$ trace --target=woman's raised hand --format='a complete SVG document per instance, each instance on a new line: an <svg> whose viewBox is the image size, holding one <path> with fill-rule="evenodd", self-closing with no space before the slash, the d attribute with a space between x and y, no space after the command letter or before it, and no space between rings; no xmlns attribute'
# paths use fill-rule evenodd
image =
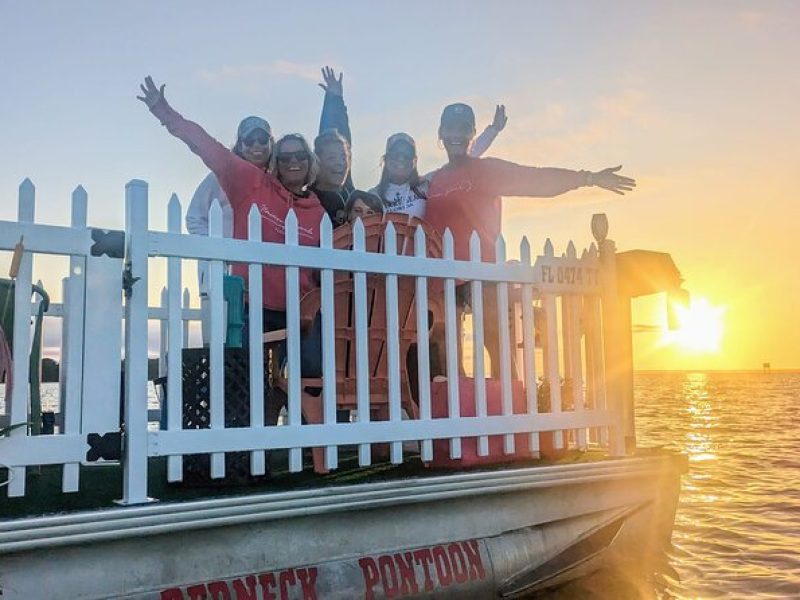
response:
<svg viewBox="0 0 800 600"><path fill-rule="evenodd" d="M628 191L632 191L636 184L635 180L631 178L617 174L622 167L621 166L607 168L595 173L590 173L589 185L594 185L621 195Z"/></svg>
<svg viewBox="0 0 800 600"><path fill-rule="evenodd" d="M505 127L509 118L506 116L505 107L504 105L497 105L496 110L492 124L492 127L498 132L502 131Z"/></svg>
<svg viewBox="0 0 800 600"><path fill-rule="evenodd" d="M155 104L164 99L164 93L165 85L161 85L158 89L153 81L151 76L147 76L144 81L144 84L139 86L144 96L137 96L137 98L145 103L151 109Z"/></svg>
<svg viewBox="0 0 800 600"><path fill-rule="evenodd" d="M328 66L321 68L321 71L324 83L317 84L327 93L339 96L343 96L343 87L342 82L343 74L340 72L337 80L334 69Z"/></svg>

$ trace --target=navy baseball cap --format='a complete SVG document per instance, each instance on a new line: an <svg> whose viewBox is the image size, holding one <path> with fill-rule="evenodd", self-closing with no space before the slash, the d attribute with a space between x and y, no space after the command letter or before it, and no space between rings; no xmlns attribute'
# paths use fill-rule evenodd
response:
<svg viewBox="0 0 800 600"><path fill-rule="evenodd" d="M474 130L475 124L475 116L472 108L468 105L461 103L454 103L445 107L441 115L440 126L444 126L446 124L467 122Z"/></svg>

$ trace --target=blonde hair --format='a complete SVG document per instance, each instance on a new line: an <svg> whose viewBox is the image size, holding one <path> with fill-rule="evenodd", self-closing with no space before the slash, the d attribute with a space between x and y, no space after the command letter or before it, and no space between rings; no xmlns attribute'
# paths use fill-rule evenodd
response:
<svg viewBox="0 0 800 600"><path fill-rule="evenodd" d="M303 188L309 188L315 181L319 171L319 163L317 157L311 148L304 136L298 133L291 133L283 136L276 141L272 153L270 157L269 172L280 180L280 178L277 167L277 158L282 146L284 142L293 140L300 142L304 151L309 155L309 167L306 179L303 184Z"/></svg>

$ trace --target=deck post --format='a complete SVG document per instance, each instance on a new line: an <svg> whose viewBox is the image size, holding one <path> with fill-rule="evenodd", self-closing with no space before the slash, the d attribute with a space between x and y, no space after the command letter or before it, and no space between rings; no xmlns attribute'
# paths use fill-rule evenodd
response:
<svg viewBox="0 0 800 600"><path fill-rule="evenodd" d="M148 356L148 277L147 270L148 248L148 184L140 180L131 180L126 185L125 270L123 276L123 284L125 291L125 375L123 455L123 498L117 502L123 505L143 504L152 501L147 495L148 456L147 447L148 436L147 423L148 382L147 378Z"/></svg>
<svg viewBox="0 0 800 600"><path fill-rule="evenodd" d="M618 316L620 375L618 385L619 385L620 403L622 407L623 425L625 441L625 449L627 454L631 454L636 451L635 413L633 379L633 348L632 329L631 298L621 294L618 298Z"/></svg>
<svg viewBox="0 0 800 600"><path fill-rule="evenodd" d="M592 232L598 244L601 269L603 336L603 348L605 356L605 371L606 395L608 407L618 413L617 425L612 429L609 442L611 456L622 456L626 454L626 444L628 417L633 415L633 408L624 402L623 391L625 372L623 329L621 325L622 316L619 310L619 298L616 273L616 249L613 240L605 239L609 228L606 214L601 213L592 216Z"/></svg>
<svg viewBox="0 0 800 600"><path fill-rule="evenodd" d="M15 278L14 313L18 316L15 320L13 331L6 334L12 336L14 360L13 367L13 380L16 384L11 392L9 409L10 425L24 424L29 422L28 406L29 402L29 383L30 366L28 354L31 341L31 330L28 319L19 317L31 315L32 277L32 253L24 251L24 240L20 239L19 249L23 249ZM35 211L35 186L27 177L19 187L18 212L18 222L23 223L33 223ZM26 478L26 467L12 467L9 469L8 498L25 496ZM12 430L8 437L24 437L28 435L28 425Z"/></svg>

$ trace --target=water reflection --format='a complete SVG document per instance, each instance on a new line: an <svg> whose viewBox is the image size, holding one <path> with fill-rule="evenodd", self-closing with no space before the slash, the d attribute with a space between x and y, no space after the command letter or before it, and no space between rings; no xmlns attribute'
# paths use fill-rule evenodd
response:
<svg viewBox="0 0 800 600"><path fill-rule="evenodd" d="M797 403L800 396L800 374L722 373L636 374L635 389L638 446L644 447L660 446L689 455L689 472L684 476L671 544L667 551L666 562L653 570L602 572L566 587L547 598L620 600L712 598L800 598L800 555L797 551L800 526L800 445L797 434Z"/></svg>
<svg viewBox="0 0 800 600"><path fill-rule="evenodd" d="M682 387L682 396L686 404L686 409L689 419L688 425L689 429L686 433L681 451L688 455L690 462L714 461L717 455L712 451L713 444L710 430L716 426L719 417L714 412L708 389L708 375L704 373L687 373L685 382Z"/></svg>

